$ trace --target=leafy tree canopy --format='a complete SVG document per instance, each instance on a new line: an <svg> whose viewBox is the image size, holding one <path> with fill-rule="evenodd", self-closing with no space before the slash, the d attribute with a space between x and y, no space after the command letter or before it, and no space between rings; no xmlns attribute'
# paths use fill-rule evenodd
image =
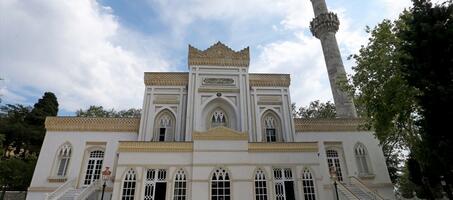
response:
<svg viewBox="0 0 453 200"><path fill-rule="evenodd" d="M410 177L404 180L410 181L419 187L417 193L425 198L432 199L439 196L440 190L440 176L444 176L448 186L452 184L449 180L453 180L452 136L445 131L450 129L448 125L453 119L453 67L453 13L452 0L440 5L433 5L429 0L413 0L413 7L401 14L399 19L395 21L385 20L373 29L367 29L371 36L367 45L362 47L357 55L351 57L357 62L353 69L355 73L351 78L352 85L350 89L354 92L356 102L363 107L363 115L367 121L369 126L374 128L377 138L381 141L387 159L402 149L408 149L411 155L406 169Z"/></svg>
<svg viewBox="0 0 453 200"><path fill-rule="evenodd" d="M318 100L314 101L312 101L308 106L296 108L296 106L293 102L292 107L292 109L293 117L300 118L334 118L336 117L336 113L335 106L332 102L328 101L325 103L323 103Z"/></svg>
<svg viewBox="0 0 453 200"><path fill-rule="evenodd" d="M136 109L132 108L127 110L123 110L117 111L113 109L108 110L103 108L102 106L97 106L93 105L88 108L89 109L84 110L80 109L76 112L76 116L81 117L129 117L133 118L136 117L140 117L141 113L141 109Z"/></svg>

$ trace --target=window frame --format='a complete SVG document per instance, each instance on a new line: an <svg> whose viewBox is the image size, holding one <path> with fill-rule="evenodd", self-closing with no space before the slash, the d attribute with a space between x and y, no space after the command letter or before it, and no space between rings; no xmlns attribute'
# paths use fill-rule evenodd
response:
<svg viewBox="0 0 453 200"><path fill-rule="evenodd" d="M307 167L305 167L302 171L301 177L302 191L304 200L316 200L317 198L317 193L316 180L313 173L311 169ZM312 192L310 193L306 193L307 190L310 190L311 188Z"/></svg>
<svg viewBox="0 0 453 200"><path fill-rule="evenodd" d="M269 185L269 181L268 181L266 172L264 169L260 168L259 168L255 170L254 177L254 194L255 200L268 200L270 195ZM264 182L264 184L258 185L260 184L256 182ZM261 191L259 194L258 191ZM261 175L260 176L260 177L257 176Z"/></svg>
<svg viewBox="0 0 453 200"><path fill-rule="evenodd" d="M53 166L51 172L51 177L62 178L66 178L68 174L69 169L72 155L73 148L71 144L72 143L66 142L59 146L57 150L55 157ZM67 159L66 160L63 170L63 174L61 175L59 174L61 165L63 159Z"/></svg>
<svg viewBox="0 0 453 200"><path fill-rule="evenodd" d="M262 134L261 132L262 137L261 141L264 142L281 142L285 141L282 129L282 120L278 114L273 110L269 109L266 109L261 116L261 128ZM268 130L271 130L274 129L275 141L272 141L268 140ZM269 123L268 120L272 120Z"/></svg>
<svg viewBox="0 0 453 200"><path fill-rule="evenodd" d="M184 169L180 169L175 172L173 190L173 200L184 200L188 199L188 180L187 182L188 177L187 174Z"/></svg>
<svg viewBox="0 0 453 200"><path fill-rule="evenodd" d="M120 199L123 200L134 200L136 195L138 182L137 181L137 173L135 169L131 168L129 168L125 173L121 183L121 189L120 194L121 192ZM127 194L123 193L125 192L125 190L129 191L133 191ZM132 186L129 188L124 188L127 186ZM126 185L126 183L130 183L130 185ZM132 180L131 178L132 175Z"/></svg>
<svg viewBox="0 0 453 200"><path fill-rule="evenodd" d="M228 170L222 167L218 167L220 168L215 168L213 172L211 174L209 184L209 199L212 200L232 200L233 198L232 193L232 186L231 181L232 179L230 174L231 174ZM213 180L215 179L213 178L217 176L216 174L223 174L223 180ZM214 182L219 183L217 182L222 182L224 186L222 188L219 186L214 187ZM219 193L214 194L214 189L218 189L216 190L218 191L223 188L223 192L224 194L218 194ZM228 188L228 194L225 194L226 188L227 190ZM226 183L228 183L228 187L225 187ZM215 185L219 185L221 184L217 184Z"/></svg>

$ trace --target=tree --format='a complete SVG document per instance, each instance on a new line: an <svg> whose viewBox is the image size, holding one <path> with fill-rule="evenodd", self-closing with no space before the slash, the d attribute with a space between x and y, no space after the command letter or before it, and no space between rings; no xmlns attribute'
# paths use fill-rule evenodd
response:
<svg viewBox="0 0 453 200"><path fill-rule="evenodd" d="M453 186L453 147L453 137L446 130L450 129L449 123L453 121L453 80L453 2L450 1L440 5L433 5L430 1L424 0L413 0L413 8L410 9L411 14L403 18L405 26L398 31L397 36L402 39L401 49L402 55L400 59L403 75L409 85L419 91L415 97L416 103L420 107L419 118L416 119L417 124L420 128L420 135L419 148L413 149L414 153L414 158L420 166L424 185L428 185L432 188L439 187L440 176L444 176L447 183L446 190ZM448 190L449 198L453 200L453 195ZM434 195L428 198L432 198L436 195Z"/></svg>
<svg viewBox="0 0 453 200"><path fill-rule="evenodd" d="M15 158L0 160L0 185L8 185L8 190L22 191L26 191L31 181L36 163L36 156L30 157L25 159Z"/></svg>
<svg viewBox="0 0 453 200"><path fill-rule="evenodd" d="M39 99L37 103L34 104L33 108L30 113L26 116L25 120L29 127L30 127L28 135L29 139L29 145L30 151L39 152L41 146L45 135L45 128L44 123L47 116L56 116L58 113L58 107L59 105L56 96L51 92L45 92L43 96Z"/></svg>
<svg viewBox="0 0 453 200"><path fill-rule="evenodd" d="M451 137L444 131L448 129L448 122L452 121L453 80L452 76L453 56L453 21L452 6L451 2L441 5L432 6L429 1L421 0L414 0L414 7L407 11L403 12L398 20L394 21L385 20L372 30L366 29L371 35L368 44L360 49L359 54L351 56L356 62L355 73L351 78L352 87L357 103L363 106L363 116L370 128L373 127L377 137L380 140L387 158L393 157L399 153L393 150L408 149L411 155L411 162L408 162L409 180L422 189L417 190L427 198L432 199L439 195L440 175L446 176L446 180L453 180L451 176L452 168L452 161Z"/></svg>
<svg viewBox="0 0 453 200"><path fill-rule="evenodd" d="M9 190L26 190L32 177L37 158L36 156L39 152L41 147L45 132L44 125L45 118L48 116L55 116L58 111L58 103L54 94L46 92L42 98L33 107L17 104L15 105L9 104L0 107L0 136L5 135L4 140L0 139L2 143L0 146L6 147L8 152L8 157L2 151L2 156L0 160L0 185L9 184ZM9 154L12 151L14 155Z"/></svg>
<svg viewBox="0 0 453 200"><path fill-rule="evenodd" d="M334 118L336 117L336 113L335 106L332 102L328 101L325 103L323 103L318 100L310 102L309 106L299 108L297 112L296 108L294 103L292 107L294 116L300 118Z"/></svg>
<svg viewBox="0 0 453 200"><path fill-rule="evenodd" d="M88 109L84 110L80 109L76 112L76 116L81 117L131 117L140 117L141 113L141 109L136 109L132 108L127 110L123 110L117 111L113 109L107 110L105 109L101 106L97 106L91 105Z"/></svg>
<svg viewBox="0 0 453 200"><path fill-rule="evenodd" d="M30 126L26 123L25 118L29 115L31 111L31 107L18 104L14 105L8 104L7 105L0 107L0 134L5 136L5 140L3 142L3 147L8 147L9 145L13 145L19 149L25 146L30 143Z"/></svg>
<svg viewBox="0 0 453 200"><path fill-rule="evenodd" d="M58 113L58 102L56 97L53 93L49 92L45 92L42 98L38 100L38 102L34 104L34 106L31 112L27 117L26 121L30 124L35 125L43 125L46 117L49 116L56 116Z"/></svg>

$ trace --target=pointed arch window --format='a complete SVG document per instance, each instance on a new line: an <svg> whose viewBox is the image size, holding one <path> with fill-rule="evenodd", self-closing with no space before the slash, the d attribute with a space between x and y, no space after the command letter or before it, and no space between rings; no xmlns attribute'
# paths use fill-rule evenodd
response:
<svg viewBox="0 0 453 200"><path fill-rule="evenodd" d="M283 141L283 138L281 130L281 125L279 117L272 111L268 111L263 114L263 116L261 122L263 127L262 128L264 134L263 135L263 141L268 142L276 142Z"/></svg>
<svg viewBox="0 0 453 200"><path fill-rule="evenodd" d="M227 116L225 111L220 108L217 108L212 112L210 120L211 122L211 128L214 127L222 126L227 127Z"/></svg>
<svg viewBox="0 0 453 200"><path fill-rule="evenodd" d="M330 150L326 150L327 162L329 171L331 169L332 169L336 171L337 177L339 181L343 181L341 164L340 159L338 152L338 151L331 149Z"/></svg>
<svg viewBox="0 0 453 200"><path fill-rule="evenodd" d="M156 116L155 127L154 140L157 141L170 141L174 140L174 138L175 124L176 120L173 114L168 110L166 109L162 111Z"/></svg>
<svg viewBox="0 0 453 200"><path fill-rule="evenodd" d="M174 186L174 196L173 200L186 200L187 194L187 188L186 175L184 171L185 170L179 169L181 170L178 170L175 177Z"/></svg>
<svg viewBox="0 0 453 200"><path fill-rule="evenodd" d="M314 181L313 176L309 169L307 168L303 170L302 177L302 182L304 197L305 200L316 200L316 193Z"/></svg>
<svg viewBox="0 0 453 200"><path fill-rule="evenodd" d="M57 154L57 164L58 162L56 174L59 177L65 177L67 173L67 170L69 165L70 157L71 159L72 148L70 144L66 143L59 148Z"/></svg>
<svg viewBox="0 0 453 200"><path fill-rule="evenodd" d="M229 200L231 199L230 194L230 180L228 172L224 169L222 168L218 168L213 174L211 180L211 200Z"/></svg>
<svg viewBox="0 0 453 200"><path fill-rule="evenodd" d="M368 164L368 156L366 148L362 143L357 143L354 149L355 156L358 167L359 175L366 175L370 174L370 168Z"/></svg>
<svg viewBox="0 0 453 200"><path fill-rule="evenodd" d="M136 174L135 172L132 168L128 170L124 178L123 183L121 199L124 200L134 200L135 195L136 181Z"/></svg>
<svg viewBox="0 0 453 200"><path fill-rule="evenodd" d="M267 184L266 177L264 172L262 169L258 169L255 174L255 199L258 200L266 200L268 199Z"/></svg>

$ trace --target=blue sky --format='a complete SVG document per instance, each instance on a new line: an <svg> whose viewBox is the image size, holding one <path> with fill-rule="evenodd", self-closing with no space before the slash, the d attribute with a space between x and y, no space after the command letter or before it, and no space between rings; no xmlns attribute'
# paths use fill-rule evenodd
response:
<svg viewBox="0 0 453 200"><path fill-rule="evenodd" d="M237 51L250 45L251 51L251 61L250 72L290 73L292 78L291 94L293 102L300 106L318 99L325 101L332 99L321 49L319 41L311 35L308 29L309 23L313 16L310 0L144 0L140 1L120 0L82 0L72 1L50 0L2 0L0 5L0 76L5 80L0 81L0 92L3 103L18 103L32 105L46 91L54 92L60 104L60 115L73 115L75 110L93 105L101 105L108 108L123 109L134 107L141 108L144 88L143 71L187 71L187 52L188 43L200 49L205 49L219 40ZM339 15L341 23L337 36L348 73L353 63L345 60L347 56L358 51L361 45L365 44L368 36L364 31L365 25L374 26L385 18L395 19L405 7L410 5L410 0L327 0L328 8Z"/></svg>

